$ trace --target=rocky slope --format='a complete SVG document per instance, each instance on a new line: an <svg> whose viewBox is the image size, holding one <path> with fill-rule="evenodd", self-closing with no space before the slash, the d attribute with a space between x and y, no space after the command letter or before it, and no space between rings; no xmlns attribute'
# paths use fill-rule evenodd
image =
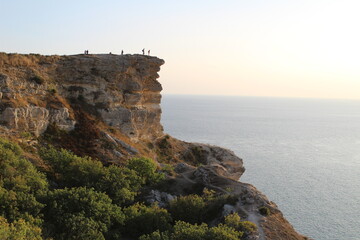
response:
<svg viewBox="0 0 360 240"><path fill-rule="evenodd" d="M237 200L224 206L222 216L236 211L245 219L252 221L258 225L259 231L249 238L256 239L303 239L284 218L277 206L252 186L238 181L244 170L243 161L230 151L219 147L181 141L164 134L160 121L161 114L160 103L162 86L157 80L160 67L165 62L159 58L141 55L126 55L122 56L106 54L102 55L49 56L8 54L0 53L0 135L19 141L27 149L29 158L41 166L41 162L32 153L36 152L38 147L50 144L69 149L80 155L88 155L105 163L121 164L125 160L136 155L146 156L157 160L160 166L167 164L174 166L175 173L168 178L169 186L162 189L153 189L147 198L149 202L157 201L165 205L173 196L193 193L204 187L233 195ZM270 215L264 216L258 211L262 206L270 209Z"/></svg>

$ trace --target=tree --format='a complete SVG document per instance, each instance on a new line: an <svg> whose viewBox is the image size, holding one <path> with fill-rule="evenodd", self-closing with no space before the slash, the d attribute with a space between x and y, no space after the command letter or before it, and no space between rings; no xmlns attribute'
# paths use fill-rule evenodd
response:
<svg viewBox="0 0 360 240"><path fill-rule="evenodd" d="M243 233L233 228L223 224L219 224L218 226L210 228L209 229L208 239L215 240L238 240L242 237Z"/></svg>
<svg viewBox="0 0 360 240"><path fill-rule="evenodd" d="M136 171L139 176L143 178L143 183L148 184L153 184L158 182L164 179L164 174L156 172L157 167L155 163L150 159L142 157L140 158L133 158L128 161L126 166L130 169Z"/></svg>
<svg viewBox="0 0 360 240"><path fill-rule="evenodd" d="M84 187L79 188L63 189L58 189L48 193L45 199L46 206L43 212L44 212L47 230L59 239L104 239L104 236L113 228L118 228L123 224L125 216L119 207L113 204L111 199L104 193L97 192L93 189L89 189Z"/></svg>
<svg viewBox="0 0 360 240"><path fill-rule="evenodd" d="M147 234L151 233L157 230L163 231L168 230L172 227L170 224L172 219L170 215L166 209L159 208L156 204L149 207L143 204L137 203L123 210L126 216L124 231L126 233L130 236L135 237L139 237L140 235Z"/></svg>
<svg viewBox="0 0 360 240"><path fill-rule="evenodd" d="M41 150L41 157L52 166L54 173L57 177L55 180L60 186L67 187L84 187L93 188L98 191L107 193L112 200L117 204L122 204L126 202L133 201L139 190L144 183L144 179L134 170L124 167L112 165L106 167L99 161L94 160L88 157L80 157L64 149L58 150L51 147L50 148Z"/></svg>
<svg viewBox="0 0 360 240"><path fill-rule="evenodd" d="M169 210L171 214L175 220L180 220L194 224L195 223L200 223L203 221L203 217L205 210L206 204L204 200L201 196L195 195L189 195L187 196L181 196L177 198L170 202L170 208Z"/></svg>
<svg viewBox="0 0 360 240"><path fill-rule="evenodd" d="M0 138L0 215L4 216L8 221L12 222L21 218L29 220L32 216L36 218L43 206L37 199L38 197L46 192L48 188L48 184L44 175L37 171L35 167L26 159L22 157L22 150L18 145Z"/></svg>
<svg viewBox="0 0 360 240"><path fill-rule="evenodd" d="M192 240L203 240L207 239L207 236L208 228L207 224L203 223L199 225L195 224L193 225L189 223L187 223L183 221L177 221L174 227L173 233L171 239L176 240L185 240L183 239Z"/></svg>
<svg viewBox="0 0 360 240"><path fill-rule="evenodd" d="M14 222L9 224L7 220L4 217L0 216L0 239L13 240L40 240L42 239L41 234L41 229L37 226L30 222L25 221L24 219L20 219L15 221Z"/></svg>

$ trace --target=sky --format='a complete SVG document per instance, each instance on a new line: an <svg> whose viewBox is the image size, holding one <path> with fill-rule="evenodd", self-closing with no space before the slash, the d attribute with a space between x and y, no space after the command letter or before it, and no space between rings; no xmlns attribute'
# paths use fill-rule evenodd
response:
<svg viewBox="0 0 360 240"><path fill-rule="evenodd" d="M264 96L287 97L360 99L360 1L356 0L229 0L134 0L130 1L112 0L0 0L0 31L0 52L54 54L78 54L89 48L90 53L120 53L122 49L126 53L141 53L141 49L151 50L151 55L164 59L166 63L162 67L159 80L163 86L163 93L169 94Z"/></svg>

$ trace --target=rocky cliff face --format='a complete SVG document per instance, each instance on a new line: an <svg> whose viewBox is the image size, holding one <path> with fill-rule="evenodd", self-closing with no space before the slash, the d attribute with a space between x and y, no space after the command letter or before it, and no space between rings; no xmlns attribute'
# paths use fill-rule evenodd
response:
<svg viewBox="0 0 360 240"><path fill-rule="evenodd" d="M160 92L162 88L160 84L156 79L159 77L157 73L164 61L155 57L136 55L114 56L116 55L84 55L57 57L11 55L3 56L0 69L0 78L2 105L0 119L3 125L15 130L32 132L37 135L43 134L49 124L54 123L62 129L73 130L76 122L70 114L71 110L67 102L80 101L100 117L108 125L120 129L122 133L135 141L142 139L152 139L162 135L162 127L160 123L161 110L159 105L161 97Z"/></svg>
<svg viewBox="0 0 360 240"><path fill-rule="evenodd" d="M69 149L80 155L88 155L107 163L121 164L125 159L138 155L150 157L158 161L159 165L173 164L176 175L169 180L169 188L162 191L152 190L153 196L148 196L149 201L169 201L175 195L189 194L199 187L212 189L222 193L232 194L236 200L233 204L224 204L222 216L235 211L240 213L243 218L255 222L260 230L248 239L303 239L284 218L276 206L252 186L238 181L244 171L243 161L231 151L219 147L181 141L164 134L160 121L161 114L160 103L162 86L157 80L160 67L165 62L159 58L141 55L126 55L122 56L106 54L99 55L50 56L7 54L0 53L0 135L10 136L35 135L35 140L29 142L30 152L36 151L33 144L45 145L50 144ZM267 207L271 212L270 216L260 215L259 207Z"/></svg>

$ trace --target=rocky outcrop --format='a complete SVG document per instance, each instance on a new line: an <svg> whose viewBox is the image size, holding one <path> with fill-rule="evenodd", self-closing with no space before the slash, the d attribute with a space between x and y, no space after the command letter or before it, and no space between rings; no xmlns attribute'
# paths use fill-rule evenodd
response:
<svg viewBox="0 0 360 240"><path fill-rule="evenodd" d="M232 196L232 201L224 205L221 213L215 221L220 221L223 217L235 212L239 214L242 220L246 220L257 224L257 231L250 234L246 239L259 240L303 240L307 238L297 233L291 225L285 218L275 203L270 201L267 197L250 184L240 182L218 174L212 167L207 165L196 168L183 163L179 163L174 168L178 175L170 181L169 188L166 192L148 194L148 198L154 202L157 198L163 206L170 201L166 196L171 196L171 199L180 195L185 195L191 192L195 192L201 189L205 188L213 190L218 193L227 194ZM261 209L267 209L268 213L261 212Z"/></svg>
<svg viewBox="0 0 360 240"><path fill-rule="evenodd" d="M218 175L237 181L245 171L243 164L243 160L234 154L231 150L215 146L198 143L191 143L182 141L171 137L167 135L157 139L156 144L158 161L162 162L166 161L175 162L181 162L181 164L176 166L176 168L183 168L185 172L190 167L187 162L196 166L201 165L205 166Z"/></svg>
<svg viewBox="0 0 360 240"><path fill-rule="evenodd" d="M1 100L0 119L0 123L10 129L13 129L20 132L25 131L31 132L38 136L46 130L49 124L55 124L59 126L59 128L69 131L74 129L75 121L70 116L69 109L63 106L55 108L50 106L46 107L41 104L41 106L30 103L26 99L31 99L37 101L37 99L46 99L48 94L44 86L40 86L40 85L26 79L17 77L12 78L3 73L0 73L0 96Z"/></svg>
<svg viewBox="0 0 360 240"><path fill-rule="evenodd" d="M108 125L119 129L125 135L135 141L142 139L155 139L163 134L163 129L160 123L161 110L159 105L161 98L160 92L162 88L160 83L156 80L159 76L157 72L164 61L158 58L140 55L126 55L122 56L107 54L102 55L79 55L58 57L46 56L8 55L7 62L3 60L0 69L0 92L2 99L2 106L0 110L0 117L2 124L12 129L30 131L38 135L44 132L49 124L53 123L65 130L72 130L75 124L75 119L71 118L68 107L61 106L54 109L51 103L54 94L70 102L79 102L91 113L95 113ZM12 57L16 60L11 61Z"/></svg>
<svg viewBox="0 0 360 240"><path fill-rule="evenodd" d="M205 145L207 144L192 143L193 146L192 149L196 148L199 152L200 157L204 159L206 166L211 168L213 172L219 175L238 181L243 173L244 173L245 169L243 165L243 160L235 155L231 150L225 149L217 146Z"/></svg>
<svg viewBox="0 0 360 240"><path fill-rule="evenodd" d="M47 128L50 123L56 124L61 129L68 131L73 130L75 125L75 121L69 118L69 112L67 108L57 109L48 109L41 107L31 106L26 107L14 108L8 107L1 112L0 118L0 122L6 126L15 129L19 131L28 131L34 133L37 137L44 132Z"/></svg>
<svg viewBox="0 0 360 240"><path fill-rule="evenodd" d="M61 82L60 91L62 95L69 99L78 99L93 107L106 124L120 129L122 133L136 141L139 139L153 139L161 135L163 130L160 121L161 110L159 105L161 98L160 92L162 88L159 82L156 80L159 76L157 73L164 61L158 58L139 55L127 55L123 56L107 55L82 55L67 57L58 62L58 66L56 70L58 78Z"/></svg>

